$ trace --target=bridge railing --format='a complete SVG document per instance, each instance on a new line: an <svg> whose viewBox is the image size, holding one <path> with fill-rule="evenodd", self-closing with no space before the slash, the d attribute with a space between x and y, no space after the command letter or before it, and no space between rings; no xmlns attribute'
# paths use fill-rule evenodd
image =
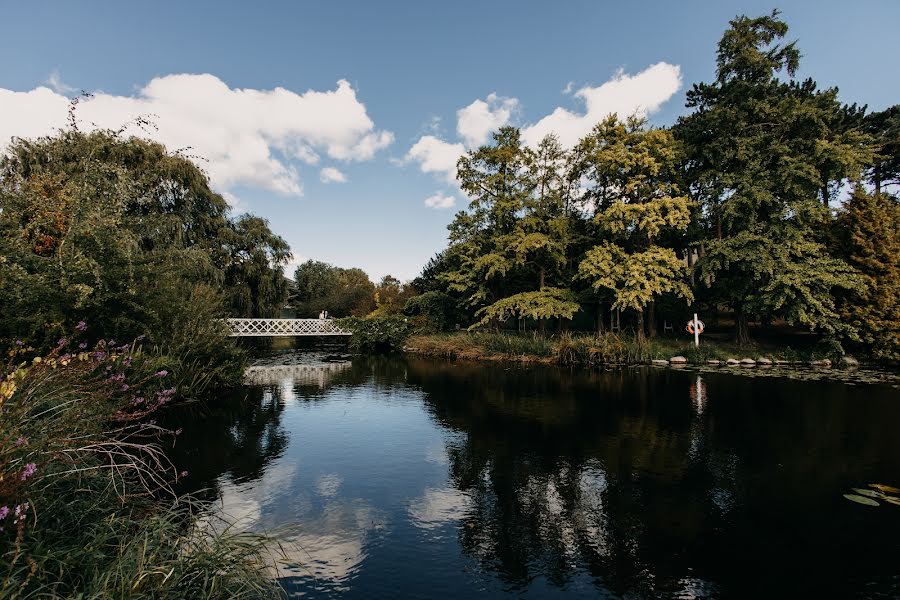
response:
<svg viewBox="0 0 900 600"><path fill-rule="evenodd" d="M348 336L352 333L341 328L331 319L289 319L237 318L225 319L230 329L230 336L235 337L297 336Z"/></svg>

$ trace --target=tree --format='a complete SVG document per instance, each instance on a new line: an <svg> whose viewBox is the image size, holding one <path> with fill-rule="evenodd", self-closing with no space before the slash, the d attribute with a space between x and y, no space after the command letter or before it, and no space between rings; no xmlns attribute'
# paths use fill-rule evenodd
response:
<svg viewBox="0 0 900 600"><path fill-rule="evenodd" d="M296 291L292 301L299 316L314 317L325 309L333 317L363 316L375 309L374 296L375 288L365 272L357 268L345 269L318 261L308 260L295 270Z"/></svg>
<svg viewBox="0 0 900 600"><path fill-rule="evenodd" d="M605 289L613 294L613 308L635 311L638 320L637 335L643 340L646 308L662 294L674 294L691 302L693 295L686 281L687 269L673 249L658 245L664 234L686 230L689 223L691 203L674 182L678 151L670 131L659 129L646 129L644 120L630 118L624 123L613 114L597 125L579 145L590 186L587 196L594 204L594 221L605 239L588 251L579 265L579 277L588 280L594 289Z"/></svg>
<svg viewBox="0 0 900 600"><path fill-rule="evenodd" d="M81 132L73 129L35 140L16 140L0 163L0 317L0 337L25 337L50 343L81 319L93 324L95 333L123 339L149 333L157 343L167 343L181 335L185 299L203 299L204 305L192 307L199 319L213 329L213 319L223 316L261 316L282 304L281 265L290 257L286 243L271 232L264 221L249 216L235 222L228 218L228 205L220 195L211 190L206 175L186 157L166 151L161 144L136 138L123 138L116 131Z"/></svg>
<svg viewBox="0 0 900 600"><path fill-rule="evenodd" d="M900 360L900 204L896 198L885 194L871 194L858 187L840 212L835 224L835 235L839 253L865 277L866 288L844 296L842 304L842 317L859 336L860 340L869 346L876 358Z"/></svg>
<svg viewBox="0 0 900 600"><path fill-rule="evenodd" d="M873 158L869 173L869 179L874 186L876 195L882 193L882 188L892 185L900 185L900 105L894 105L883 111L869 114L865 118L865 129L875 140L877 155Z"/></svg>
<svg viewBox="0 0 900 600"><path fill-rule="evenodd" d="M730 304L735 313L735 338L742 343L749 342L748 315L752 312L764 315L778 314L830 332L840 329L833 306L834 294L860 285L850 269L829 257L823 242L831 217L827 205L837 181L857 180L863 165L871 158L870 140L859 128L855 109L843 109L836 101L836 90L817 91L813 81L783 83L777 78L781 72L792 78L799 65L800 54L794 43L780 44L788 29L775 10L771 15L752 19L742 16L733 20L718 45L716 81L694 85L687 95L687 105L696 110L678 121L674 132L688 150L687 172L693 197L699 201L708 232L700 267L713 284L713 299ZM800 282L792 277L800 274L829 283L807 293L798 293Z"/></svg>
<svg viewBox="0 0 900 600"><path fill-rule="evenodd" d="M571 318L580 308L569 291L548 284L548 277L558 284L565 284L563 269L567 261L568 228L566 206L566 179L561 175L566 163L565 154L555 137L545 138L534 151L522 145L519 129L504 126L494 136L494 144L470 152L459 160L458 170L461 186L471 199L469 211L459 213L451 226L449 256L458 267L442 275L450 291L463 293L481 318L477 325L495 324L510 317L519 319L536 318L542 328L547 318Z"/></svg>

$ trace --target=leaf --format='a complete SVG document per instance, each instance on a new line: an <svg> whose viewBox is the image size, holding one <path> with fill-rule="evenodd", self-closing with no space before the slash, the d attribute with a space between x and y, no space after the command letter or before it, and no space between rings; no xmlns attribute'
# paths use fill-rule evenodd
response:
<svg viewBox="0 0 900 600"><path fill-rule="evenodd" d="M868 497L851 494L844 494L843 496L847 499L856 503L869 506L879 506L878 502Z"/></svg>
<svg viewBox="0 0 900 600"><path fill-rule="evenodd" d="M882 497L882 499L887 502L895 505L900 506L900 498L891 496L886 496Z"/></svg>
<svg viewBox="0 0 900 600"><path fill-rule="evenodd" d="M881 492L889 494L900 494L900 489L890 486L882 484L868 484L873 488L877 489Z"/></svg>
<svg viewBox="0 0 900 600"><path fill-rule="evenodd" d="M853 492L857 493L857 494L873 498L880 498L884 495L879 492L867 489L855 488L851 488Z"/></svg>

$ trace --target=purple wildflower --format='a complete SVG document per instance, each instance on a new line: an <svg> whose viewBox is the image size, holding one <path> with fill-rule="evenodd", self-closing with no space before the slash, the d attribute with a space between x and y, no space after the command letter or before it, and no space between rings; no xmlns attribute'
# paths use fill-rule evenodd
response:
<svg viewBox="0 0 900 600"><path fill-rule="evenodd" d="M113 381L120 382L125 380L125 376L124 373L116 373L110 377L110 380Z"/></svg>
<svg viewBox="0 0 900 600"><path fill-rule="evenodd" d="M87 343L85 342L81 342L78 346L79 350L83 350L87 348Z"/></svg>
<svg viewBox="0 0 900 600"><path fill-rule="evenodd" d="M126 356L124 360L123 359L123 364L126 366L130 366L133 360L132 356L128 355L130 356Z"/></svg>
<svg viewBox="0 0 900 600"><path fill-rule="evenodd" d="M20 340L17 340L15 343L16 346L20 348L24 346L24 342Z"/></svg>
<svg viewBox="0 0 900 600"><path fill-rule="evenodd" d="M133 398L132 403L133 405L137 406L143 403L144 403L145 399L141 396L137 396Z"/></svg>
<svg viewBox="0 0 900 600"><path fill-rule="evenodd" d="M86 322L82 320L76 325L75 329L80 332L86 331L87 327L87 326Z"/></svg>
<svg viewBox="0 0 900 600"><path fill-rule="evenodd" d="M9 515L10 511L9 507L5 505L1 507L0 508L0 520L4 519Z"/></svg>
<svg viewBox="0 0 900 600"><path fill-rule="evenodd" d="M127 384L123 384L121 388L122 391L126 391L128 390L130 386L126 383Z"/></svg>
<svg viewBox="0 0 900 600"><path fill-rule="evenodd" d="M137 336L136 341L140 342L144 340L146 336L144 334L140 334L142 335Z"/></svg>
<svg viewBox="0 0 900 600"><path fill-rule="evenodd" d="M15 522L24 521L29 505L26 501L24 504L16 505L14 513L15 515Z"/></svg>
<svg viewBox="0 0 900 600"><path fill-rule="evenodd" d="M188 471L184 470L179 473L179 477L185 477L188 475Z"/></svg>
<svg viewBox="0 0 900 600"><path fill-rule="evenodd" d="M183 430L180 428L176 429L174 433L176 437L177 436L181 435L181 434Z"/></svg>
<svg viewBox="0 0 900 600"><path fill-rule="evenodd" d="M21 476L21 480L24 481L33 475L36 471L36 464L32 462L27 464L23 470Z"/></svg>
<svg viewBox="0 0 900 600"><path fill-rule="evenodd" d="M27 444L27 440L24 436L19 436L15 442L16 447L20 447Z"/></svg>
<svg viewBox="0 0 900 600"><path fill-rule="evenodd" d="M106 358L106 353L102 351L95 351L93 355L95 359L100 360L102 360Z"/></svg>
<svg viewBox="0 0 900 600"><path fill-rule="evenodd" d="M63 347L67 345L68 344L68 340L65 338L60 338L58 341L58 347Z"/></svg>
<svg viewBox="0 0 900 600"><path fill-rule="evenodd" d="M164 369L162 370L161 370L156 373L155 374L156 377L165 377L168 375L168 371Z"/></svg>

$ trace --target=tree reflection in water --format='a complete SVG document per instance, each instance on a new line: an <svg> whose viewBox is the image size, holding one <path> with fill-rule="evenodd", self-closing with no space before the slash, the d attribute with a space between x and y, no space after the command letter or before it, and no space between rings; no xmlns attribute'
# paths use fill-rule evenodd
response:
<svg viewBox="0 0 900 600"><path fill-rule="evenodd" d="M848 413L844 386L772 382L662 370L627 369L587 373L555 369L500 367L409 360L409 381L424 389L429 409L439 423L462 434L447 445L450 479L457 490L472 500L459 528L460 544L483 568L498 573L512 590L525 590L540 577L564 589L586 572L600 588L618 595L694 597L716 596L724 584L730 596L765 587L816 589L807 576L797 577L798 569L834 568L846 574L847 593L865 581L896 577L867 563L897 551L897 540L869 540L850 557L834 553L834 548L857 543L860 514L839 504L842 485L860 485L860 464L900 474L900 445L887 426L862 406L857 413ZM823 594L837 590L833 581L819 579ZM873 388L874 394L885 400L888 390ZM884 517L897 527L896 514ZM818 405L810 412L811 392ZM890 414L900 417L896 403Z"/></svg>
<svg viewBox="0 0 900 600"><path fill-rule="evenodd" d="M874 483L900 484L900 438L894 434L900 411L895 389L694 372L686 370L628 368L600 371L441 362L415 358L356 358L351 364L265 375L264 385L246 387L240 399L219 402L190 427L176 447L175 462L191 471L188 481L258 530L276 531L291 556L282 580L291 593L372 597L415 589L409 594L463 596L477 592L541 596L559 593L635 598L678 597L858 596L859 590L897 596L900 580L893 558L900 554L900 509L860 507L842 499L848 488Z"/></svg>

